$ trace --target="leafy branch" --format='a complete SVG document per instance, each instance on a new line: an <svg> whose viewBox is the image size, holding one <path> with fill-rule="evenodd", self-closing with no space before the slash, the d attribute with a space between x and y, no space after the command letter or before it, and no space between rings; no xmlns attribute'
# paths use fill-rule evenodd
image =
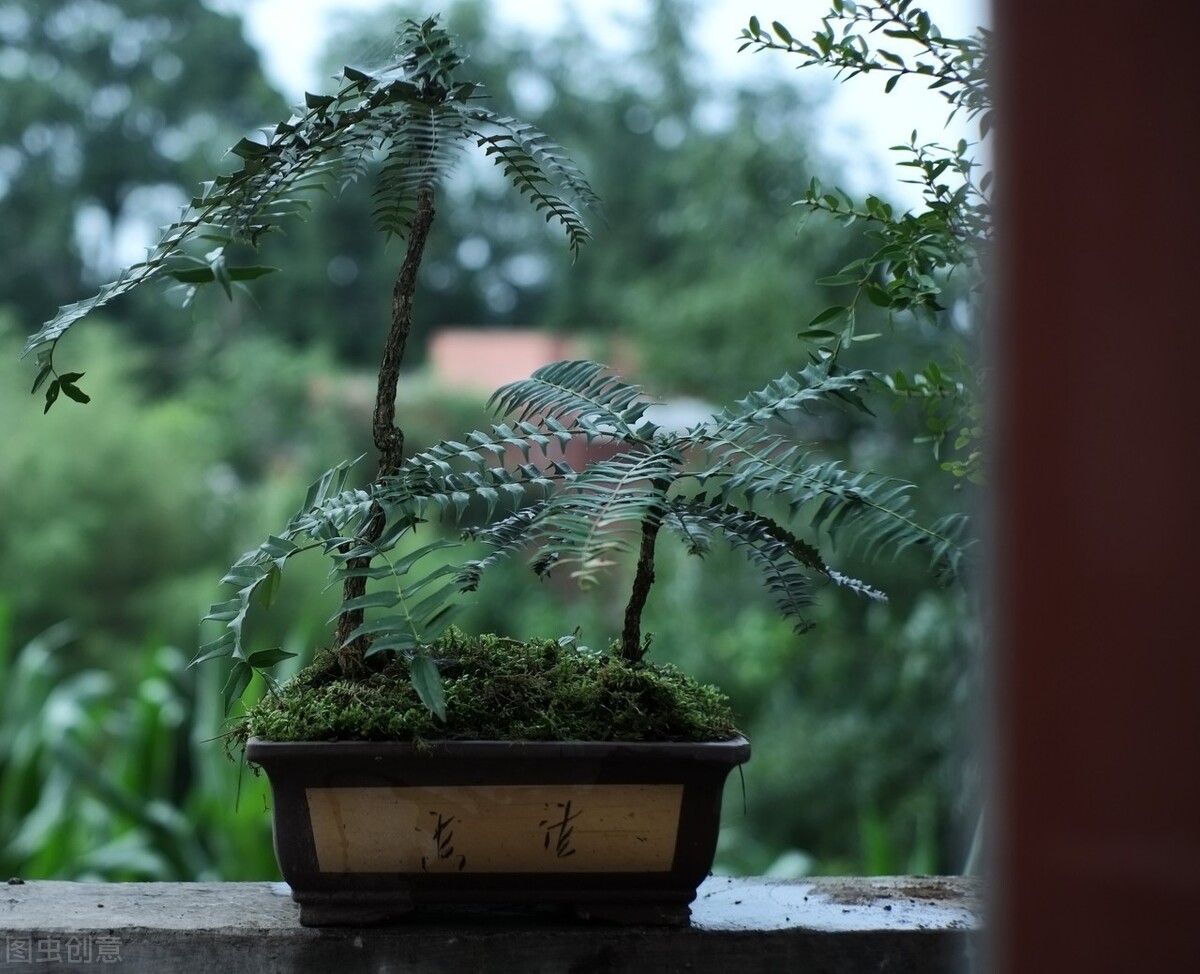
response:
<svg viewBox="0 0 1200 974"><path fill-rule="evenodd" d="M912 485L863 473L850 475L834 462L813 460L779 434L776 427L820 406L865 408L857 394L871 378L867 373L826 372L815 366L774 381L706 422L680 433L661 430L643 416L651 402L639 387L624 382L594 363L564 362L549 366L496 392L493 406L522 416L520 430L502 426L468 435L466 443L441 444L421 456L424 471L419 490L396 482L382 487L385 495L401 489L433 497L432 484L447 481L465 493L500 481L511 489L511 502L522 505L528 487L536 485L541 495L532 507L521 506L496 524L466 532L494 549L492 554L463 570L464 588L475 588L484 569L517 551L531 549L533 569L543 574L565 566L578 581L588 585L622 556L635 554L650 578L654 543L660 523L683 535L689 552L702 556L716 527L733 543L743 547L764 574L782 609L797 617L808 602L800 578L811 572L872 598L883 596L871 586L837 572L822 558L817 547L753 509L756 501L781 500L793 516L809 511L809 529L836 538L847 531L870 552L919 546L929 550L935 570L948 577L957 570L964 552L958 521L927 527L917 521L906 499ZM531 450L578 437L588 442L600 435L620 452L577 471L559 461L498 467L500 443L528 459ZM622 653L635 660L643 651L633 628L622 639ZM453 514L460 518L467 502L461 498Z"/></svg>
<svg viewBox="0 0 1200 974"><path fill-rule="evenodd" d="M799 334L825 363L833 363L855 344L880 338L880 334L858 332L859 309L864 302L885 312L892 328L898 315L908 314L935 325L947 316L944 293L955 274L975 302L992 233L989 171L976 178L975 145L963 139L951 147L919 141L915 130L907 143L891 147L904 156L897 165L913 173L908 182L920 185L924 204L920 212L900 212L874 194L858 202L841 188L826 190L814 176L798 205L834 218L848 226L861 222L874 250L817 283L836 288L853 288L847 301L829 306L810 319ZM804 39L776 20L768 28L755 16L741 33L742 49L779 51L803 57L800 67L823 66L843 81L877 71L885 77L884 93L891 93L902 78L919 79L950 104L949 120L960 112L978 123L981 140L992 125L992 104L986 71L991 38L985 29L965 38L945 37L926 12L908 0L834 1L820 28ZM983 483L985 425L981 405L984 373L960 355L952 361L930 362L915 370L876 375L877 387L924 406L927 433L919 439L931 442L935 458L954 475ZM956 451L966 451L965 459L941 456L948 440ZM889 37L897 44L881 47Z"/></svg>
<svg viewBox="0 0 1200 974"><path fill-rule="evenodd" d="M834 69L835 77L845 80L875 71L887 75L884 93L890 93L904 76L927 81L929 90L938 90L952 107L951 118L961 109L971 118L984 114L981 124L985 135L990 123L986 116L992 106L985 70L990 36L986 30L967 38L949 38L943 35L926 11L913 5L912 0L878 0L871 2L832 0L831 11L821 21L822 29L814 32L808 42L796 37L785 25L775 20L767 31L758 17L752 17L741 33L744 42L739 49L777 50L806 56L803 67L818 65ZM878 47L873 49L865 36L881 32L884 36L911 43L918 48L917 60L910 64L900 53Z"/></svg>
<svg viewBox="0 0 1200 974"><path fill-rule="evenodd" d="M21 356L35 355L40 379L52 373L58 342L76 322L145 284L169 278L192 289L216 282L231 297L233 284L254 280L274 269L260 265L236 266L228 260L229 249L238 244L255 249L284 223L305 216L315 195L337 189L376 168L374 223L385 235L406 238L413 225L421 192L430 191L451 171L465 148L474 143L497 160L510 184L547 218L562 225L573 257L591 237L580 212L597 199L580 173L568 162L562 150L536 129L480 105L483 90L475 83L456 79L463 60L446 32L433 19L405 22L399 32L395 67L376 76L348 66L343 71L341 87L332 95L306 94L304 107L272 128L264 129L262 139L244 138L229 151L242 162L238 171L209 180L147 255L89 297L63 307L27 340ZM47 393L47 410L57 398ZM49 387L70 393L61 385Z"/></svg>
<svg viewBox="0 0 1200 974"><path fill-rule="evenodd" d="M636 663L646 650L639 622L653 579L654 555L661 526L680 536L690 554L705 555L715 537L723 537L758 570L781 611L805 631L813 576L876 600L884 593L835 569L819 549L823 535L835 543L846 535L872 553L924 547L938 572L954 573L964 553L959 522L951 520L930 527L920 524L906 501L912 485L865 473L848 473L833 461L815 460L780 434L779 426L819 408L864 408L859 395L870 375L813 367L781 377L706 421L682 432L665 431L645 418L653 399L594 362L557 362L496 391L492 408L517 418L417 452L365 490L345 490L345 467L330 472L315 485L285 534L246 554L226 580L240 586L237 598L214 607L212 618L225 619L229 630L212 650L231 649L236 667L249 663L241 649L240 628L254 590L291 555L318 545L334 560L334 579L390 582L382 588L345 595L337 616L368 612L343 639L371 639L369 652L402 651L416 658L457 609L460 595L477 589L484 571L522 551L536 573L563 571L585 586L626 557L635 556L636 566L621 642L622 656ZM482 521L464 528L462 541L439 540L400 559L368 559L391 550L423 522L438 521L461 525L482 511ZM450 551L459 543L483 544L484 556L440 565L414 582L399 582L427 554ZM574 442L604 442L616 455L577 469L553 454ZM790 524L756 509L767 501L782 503ZM431 676L419 692L432 708L439 700ZM378 614L400 605L400 614Z"/></svg>

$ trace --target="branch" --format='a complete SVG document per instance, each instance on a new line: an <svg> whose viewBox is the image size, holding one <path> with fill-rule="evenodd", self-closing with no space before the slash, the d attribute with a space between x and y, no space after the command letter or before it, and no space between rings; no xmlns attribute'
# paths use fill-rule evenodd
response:
<svg viewBox="0 0 1200 974"><path fill-rule="evenodd" d="M420 190L405 257L393 289L392 320L380 367L373 421L374 442L379 452L379 463L376 480L392 475L398 470L403 457L404 433L394 422L399 373L412 323L412 300L418 274L430 228L435 215L433 189L426 187ZM350 674L360 669L369 644L363 636L350 640L350 634L361 626L364 617L362 608L343 613L340 617L334 643L342 672ZM385 512L374 502L370 520L362 536L363 541L372 544L381 537L386 524ZM343 602L365 595L366 575L356 573L347 578L343 591ZM367 556L353 561L347 567L355 571L369 567L371 559Z"/></svg>
<svg viewBox="0 0 1200 974"><path fill-rule="evenodd" d="M654 563L657 536L662 522L657 516L643 521L637 567L625 613L621 642L621 656L627 663L635 664L641 661L648 647L648 640L644 645L641 634L641 617L651 588L655 580Z"/></svg>

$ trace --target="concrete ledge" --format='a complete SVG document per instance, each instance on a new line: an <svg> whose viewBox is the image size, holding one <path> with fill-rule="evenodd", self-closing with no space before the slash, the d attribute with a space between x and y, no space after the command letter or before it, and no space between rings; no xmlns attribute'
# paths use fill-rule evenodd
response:
<svg viewBox="0 0 1200 974"><path fill-rule="evenodd" d="M686 972L690 974L797 971L825 974L966 972L978 947L981 926L978 882L960 878L828 878L798 881L712 877L699 888L690 929L613 927L495 911L424 915L392 927L310 929L299 926L297 906L282 883L153 883L99 884L35 881L0 886L0 972L70 970L93 964L120 965L121 974L276 972L380 972L478 974L616 974L620 972Z"/></svg>

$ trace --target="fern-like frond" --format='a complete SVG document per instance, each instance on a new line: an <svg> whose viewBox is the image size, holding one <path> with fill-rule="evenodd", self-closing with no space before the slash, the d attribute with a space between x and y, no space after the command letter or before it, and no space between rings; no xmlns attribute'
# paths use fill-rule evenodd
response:
<svg viewBox="0 0 1200 974"><path fill-rule="evenodd" d="M581 248L592 237L581 214L581 208L596 208L599 200L578 169L567 159L564 151L533 126L477 108L471 115L476 123L499 131L488 133L482 129L475 132L476 143L495 163L518 192L529 197L536 211L543 215L546 221L557 220L565 232L572 257L577 259Z"/></svg>
<svg viewBox="0 0 1200 974"><path fill-rule="evenodd" d="M453 87L455 72L465 62L448 33L440 27L437 17L431 17L419 22L410 19L403 23L399 31L396 45L399 67L407 77L425 89L435 86L444 89Z"/></svg>
<svg viewBox="0 0 1200 974"><path fill-rule="evenodd" d="M739 439L722 431L698 438L708 466L693 472L711 503L728 504L740 495L751 505L759 496L784 500L794 513L805 506L812 510L811 527L826 531L835 543L844 537L873 557L885 550L895 555L914 545L925 549L932 555L935 572L954 571L963 554L958 539L921 524L907 499L914 485L866 472L850 473L836 461L813 461L809 454L775 434L746 428Z"/></svg>
<svg viewBox="0 0 1200 974"><path fill-rule="evenodd" d="M540 459L549 459L552 445L564 450L580 430L569 428L551 418L544 418L537 424L522 421L512 424L495 424L487 431L476 430L466 435L462 441L445 440L415 454L403 465L401 472L415 473L425 468L447 471L460 468L463 463L478 468L517 452L528 463L535 454Z"/></svg>
<svg viewBox="0 0 1200 974"><path fill-rule="evenodd" d="M488 407L500 414L516 413L520 422L532 419L540 423L553 421L591 436L605 436L632 443L647 442L656 429L642 419L646 410L654 401L638 386L627 383L613 374L603 365L586 361L563 361L537 369L529 379L519 380L501 387L489 400Z"/></svg>
<svg viewBox="0 0 1200 974"><path fill-rule="evenodd" d="M294 556L312 548L326 548L346 530L362 517L363 492L345 488L352 462L346 462L327 471L309 487L304 502L280 536L272 536L237 559L220 582L235 589L233 597L210 606L204 620L223 623L223 630L216 639L200 647L192 664L220 656L228 656L239 663L250 664L253 658L246 655L243 642L243 628L253 597L269 605L277 592L281 575L287 561ZM237 670L239 679L253 672L253 666Z"/></svg>
<svg viewBox="0 0 1200 974"><path fill-rule="evenodd" d="M773 421L791 422L797 412L810 412L816 405L832 403L840 405L850 405L865 412L870 412L860 395L875 381L873 373L864 370L847 372L836 367L828 369L814 362L796 374L788 373L773 381L718 414L698 432L698 436L717 428L729 429L744 426L762 426Z"/></svg>
<svg viewBox="0 0 1200 974"><path fill-rule="evenodd" d="M77 321L137 287L166 275L174 261L187 254L187 247L204 235L216 236L222 248L237 241L255 245L277 220L298 213L297 197L324 183L335 169L344 147L340 139L364 109L359 106L375 80L356 72L334 97L310 98L310 108L301 116L279 124L263 143L246 137L230 151L243 161L240 169L204 184L200 193L165 232L144 260L123 271L117 280L103 286L94 296L64 307L28 339L22 354L50 355L61 336Z"/></svg>
<svg viewBox="0 0 1200 974"><path fill-rule="evenodd" d="M382 157L384 166L376 202L376 221L389 233L404 233L411 217L406 208L415 188L427 184L453 164L456 149L476 135L477 120L467 114L475 96L475 84L453 82L452 71L461 61L448 35L433 20L407 23L401 34L397 57L403 76L374 75L346 66L340 89L333 95L306 94L304 107L257 138L244 138L229 151L243 162L238 170L204 183L196 196L145 257L88 298L63 307L26 341L22 356L36 353L40 366L50 362L57 342L75 322L144 284L183 273L193 284L238 279L235 267L206 277L185 266L197 247L218 256L237 242L254 247L281 222L305 215L312 194L356 178Z"/></svg>
<svg viewBox="0 0 1200 974"><path fill-rule="evenodd" d="M589 184L582 172L569 157L564 149L535 127L512 117L500 116L485 110L473 113L475 121L497 128L536 162L549 181L565 189L581 206L598 211L602 206L602 202Z"/></svg>
<svg viewBox="0 0 1200 974"><path fill-rule="evenodd" d="M664 525L682 536L692 553L705 553L711 544L711 536L718 532L728 540L732 547L742 550L753 566L759 570L781 613L786 617L796 619L796 632L806 632L814 625L803 616L803 610L814 603L810 582L802 568L804 563L796 556L800 550L781 540L771 528L783 531L763 516L718 505L700 505L685 502L675 505L664 519Z"/></svg>
<svg viewBox="0 0 1200 974"><path fill-rule="evenodd" d="M396 128L390 135L385 160L376 183L373 216L378 228L388 236L405 237L410 229L420 190L433 186L450 173L460 158L465 145L465 116L454 102L428 106L414 106L405 111Z"/></svg>
<svg viewBox="0 0 1200 974"><path fill-rule="evenodd" d="M547 502L541 501L512 513L500 521L466 529L463 533L463 540L485 543L491 550L485 557L465 562L459 569L456 580L463 591L474 591L478 588L483 572L529 546L533 536L533 525L544 513Z"/></svg>
<svg viewBox="0 0 1200 974"><path fill-rule="evenodd" d="M825 561L818 549L767 516L733 507L676 499L663 523L682 537L690 552L701 555L708 551L713 533L719 533L736 549L741 550L762 574L781 612L786 616L798 619L797 631L805 631L812 626L803 616L802 610L813 603L808 573L815 574L872 599L886 601L884 593L862 582L834 570Z"/></svg>
<svg viewBox="0 0 1200 974"><path fill-rule="evenodd" d="M684 456L672 446L647 452L630 452L587 466L566 486L552 496L536 523L543 565L571 566L571 576L584 585L594 583L601 572L610 567L619 555L632 551L638 544L642 524L658 522L666 511L667 494L683 466Z"/></svg>
<svg viewBox="0 0 1200 974"><path fill-rule="evenodd" d="M454 524L464 521L472 504L477 503L484 507L483 520L491 520L498 508L514 509L530 501L548 496L571 473L565 466L556 471L546 471L536 465L521 463L510 468L490 467L481 470L435 473L381 485L377 492L388 515L420 512L420 516L432 519L450 519Z"/></svg>
<svg viewBox="0 0 1200 974"><path fill-rule="evenodd" d="M346 637L346 644L364 636L372 637L368 654L389 650L412 653L431 642L450 623L461 607L453 601L463 591L457 581L441 582L458 571L454 564L448 563L414 572L414 567L434 553L456 547L459 543L449 539L439 539L415 549L401 558L393 560L382 554L386 570L375 576L383 582L372 591L343 601L331 621L351 611L370 613L359 626ZM343 570L335 573L336 581L344 581L358 570L350 566L354 559L343 559ZM396 610L382 615L378 612L385 609Z"/></svg>
<svg viewBox="0 0 1200 974"><path fill-rule="evenodd" d="M460 523L472 508L486 522L491 521L498 508L511 511L545 497L578 475L566 460L554 457L551 447L564 447L574 438L572 432L552 420L542 425L521 422L513 425L497 424L488 431L475 430L459 440L444 440L417 453L404 462L395 475L381 479L372 487L372 497L390 518L401 516L444 518Z"/></svg>
<svg viewBox="0 0 1200 974"><path fill-rule="evenodd" d="M975 545L976 539L968 537L971 526L971 519L967 514L959 512L941 517L930 526L939 540L932 541L929 554L931 562L941 582L948 585L961 578L964 572L969 551Z"/></svg>

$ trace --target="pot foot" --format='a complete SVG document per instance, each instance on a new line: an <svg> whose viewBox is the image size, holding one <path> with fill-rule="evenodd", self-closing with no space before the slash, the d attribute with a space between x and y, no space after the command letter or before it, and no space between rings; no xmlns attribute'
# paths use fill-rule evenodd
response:
<svg viewBox="0 0 1200 974"><path fill-rule="evenodd" d="M691 912L687 901L652 901L648 902L576 904L573 908L574 915L581 919L606 922L622 925L669 926L680 927L690 925Z"/></svg>
<svg viewBox="0 0 1200 974"><path fill-rule="evenodd" d="M413 912L413 904L407 901L388 902L300 902L300 925L307 927L338 926L371 926L402 918Z"/></svg>

